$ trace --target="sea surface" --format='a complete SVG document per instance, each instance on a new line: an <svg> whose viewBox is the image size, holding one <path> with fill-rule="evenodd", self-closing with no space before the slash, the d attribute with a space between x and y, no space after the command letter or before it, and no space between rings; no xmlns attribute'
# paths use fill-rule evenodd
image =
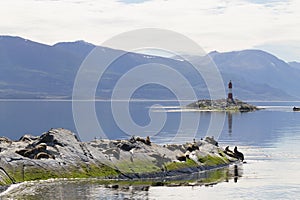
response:
<svg viewBox="0 0 300 200"><path fill-rule="evenodd" d="M131 126L127 127L115 121L114 115L111 111L111 102L99 101L95 103L96 116L105 136L110 139L127 138L131 135L150 135L153 141L161 144L185 142L194 139L198 140L215 131L220 146L225 147L229 145L232 150L235 145L244 153L246 162L240 166L241 174L238 178L224 181L212 185L167 187L163 186L152 186L146 190L132 187L125 189L112 189L91 181L65 180L56 180L24 183L12 186L5 194L19 192L19 197L31 199L41 198L52 199L176 199L287 199L300 199L300 112L292 112L293 106L300 106L300 102L249 102L265 109L249 113L201 112L181 109L178 102L166 101L135 101L128 104L131 119L136 124L132 127L140 126L139 132L130 133L126 130L131 130ZM9 101L0 101L0 135L16 140L26 133L38 135L52 128L64 127L77 133L77 124L73 122L72 101L39 101L29 100L25 101L11 100ZM85 140L96 137L104 137L95 133L79 133L80 139ZM157 127L162 124L152 126L154 117L165 120L162 127ZM194 119L200 118L197 129L194 129ZM180 126L181 119L185 118L186 126Z"/></svg>

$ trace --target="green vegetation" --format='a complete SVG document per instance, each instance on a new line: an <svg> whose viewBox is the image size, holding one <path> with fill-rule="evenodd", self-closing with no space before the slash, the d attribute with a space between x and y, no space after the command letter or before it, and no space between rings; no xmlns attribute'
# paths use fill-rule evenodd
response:
<svg viewBox="0 0 300 200"><path fill-rule="evenodd" d="M89 164L84 163L80 165L59 168L58 170L44 168L40 166L29 165L23 166L24 165L19 165L13 168L9 166L6 166L6 171L12 178L15 182L19 182L37 180L44 180L52 178L97 178L101 179L106 178L112 178L116 177L122 173L123 174L139 173L140 174L149 174L163 171L162 170L162 166L166 171L173 171L185 169L190 168L195 168L200 166L216 166L230 163L230 162L224 152L220 150L216 156L212 155L208 155L197 158L200 163L188 158L185 162L169 162L165 163L160 167L155 164L152 160L135 159L134 161L121 160L115 163L114 162L115 167L108 166L101 163ZM11 184L13 181L3 178L0 180L0 184L4 185ZM216 178L217 174L212 176L212 180ZM4 175L1 177L5 177Z"/></svg>
<svg viewBox="0 0 300 200"><path fill-rule="evenodd" d="M112 177L119 175L118 171L105 165L101 164L97 165L96 164L92 165L82 165L77 167L67 168L64 170L51 171L43 168L37 167L24 167L26 168L21 167L17 169L7 171L13 177L16 182L30 181L35 180L46 180L52 178L88 178L95 177L99 178Z"/></svg>
<svg viewBox="0 0 300 200"><path fill-rule="evenodd" d="M39 180L44 180L52 178L57 178L60 176L56 173L58 172L49 171L44 169L36 168L30 168L30 172L28 169L28 172L24 173L24 181Z"/></svg>
<svg viewBox="0 0 300 200"><path fill-rule="evenodd" d="M161 169L155 165L152 161L144 160L134 160L134 162L128 161L123 161L116 164L117 169L123 173L149 173L161 171Z"/></svg>
<svg viewBox="0 0 300 200"><path fill-rule="evenodd" d="M7 175L4 171L3 172L1 168L0 173L0 186L4 185L8 185L13 183L13 181L11 180L9 176L7 176Z"/></svg>
<svg viewBox="0 0 300 200"><path fill-rule="evenodd" d="M168 171L178 170L181 169L193 167L197 167L199 165L196 162L191 159L187 159L187 161L185 162L171 162L166 164L165 166Z"/></svg>
<svg viewBox="0 0 300 200"><path fill-rule="evenodd" d="M202 163L206 166L215 166L229 163L229 160L225 157L221 157L217 156L205 155L207 156L198 157L198 161Z"/></svg>
<svg viewBox="0 0 300 200"><path fill-rule="evenodd" d="M90 177L101 177L116 176L120 174L119 172L112 168L108 166L101 164L99 165L88 165L88 167L86 169L86 174Z"/></svg>
<svg viewBox="0 0 300 200"><path fill-rule="evenodd" d="M150 161L140 160L136 160L133 162L127 161L123 161L116 164L117 169L101 164L83 164L75 167L69 167L64 170L59 170L55 171L35 166L31 166L21 167L13 169L8 170L8 173L13 177L16 182L30 181L35 180L44 180L52 178L99 178L114 177L118 176L121 172L126 174L131 173L139 173L141 174L159 172L162 170ZM187 162L170 162L165 164L164 166L167 171L171 171L189 168L196 167L200 165L191 159L187 159ZM228 159L224 156L224 157L207 155L203 157L199 157L199 162L206 166L217 166L217 165L229 163ZM4 185L12 183L9 180L3 180L0 184ZM136 183L139 184L139 182Z"/></svg>

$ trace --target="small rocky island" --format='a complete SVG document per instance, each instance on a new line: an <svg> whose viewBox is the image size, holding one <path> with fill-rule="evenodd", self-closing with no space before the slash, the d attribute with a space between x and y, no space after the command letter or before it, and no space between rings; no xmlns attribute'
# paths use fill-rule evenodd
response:
<svg viewBox="0 0 300 200"><path fill-rule="evenodd" d="M255 106L242 101L238 99L233 99L232 86L233 86L231 80L228 85L228 94L227 99L223 99L213 100L207 99L199 100L190 104L185 107L189 108L198 109L201 111L232 111L249 112L259 110L259 108Z"/></svg>
<svg viewBox="0 0 300 200"><path fill-rule="evenodd" d="M236 99L232 101L228 101L228 99L224 99L214 100L202 99L204 100L199 100L186 106L188 108L198 109L202 111L231 111L236 112L234 111L245 112L249 112L259 110L260 108L237 99Z"/></svg>
<svg viewBox="0 0 300 200"><path fill-rule="evenodd" d="M199 172L228 166L233 163L240 163L243 159L242 153L221 148L213 138L208 137L202 140L181 144L158 145L151 142L149 137L145 138L133 137L127 140L96 140L88 142L82 142L77 139L76 135L70 131L62 128L48 130L40 136L25 135L15 142L5 137L0 137L0 185L8 185L19 182L35 180L43 180L53 178L88 178L93 177L108 180L143 180L147 179L163 181L182 175L186 176L196 172L199 177Z"/></svg>

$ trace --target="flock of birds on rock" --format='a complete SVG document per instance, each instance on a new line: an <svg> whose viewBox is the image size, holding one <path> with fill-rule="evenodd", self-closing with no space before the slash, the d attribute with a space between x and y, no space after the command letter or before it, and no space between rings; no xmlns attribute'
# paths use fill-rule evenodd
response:
<svg viewBox="0 0 300 200"><path fill-rule="evenodd" d="M182 161L186 161L186 159L189 159L192 154L190 153L196 150L199 150L199 146L195 144L195 138L193 142L193 143L188 145L186 150L188 151L183 155L177 155L176 158L177 160ZM237 159L243 162L244 161L244 157L243 153L237 150L237 146L235 146L233 151L229 149L229 147L228 145L225 149L224 153L229 156ZM151 145L150 137L148 136L144 139L139 137L135 138L133 135L131 139L129 139L129 142L134 143L137 141L139 141L144 143L147 145ZM215 142L215 145L218 146L218 144L219 143ZM214 142L214 137L210 139L213 140ZM212 143L212 141L209 142Z"/></svg>
<svg viewBox="0 0 300 200"><path fill-rule="evenodd" d="M176 158L178 161L185 162L187 159L191 159L189 158L195 154L192 153L196 150L199 150L199 146L196 145L194 141L194 144L189 144L186 149L186 153L184 154L177 155ZM233 158L235 158L243 162L244 161L244 157L243 153L237 150L237 146L235 146L233 151L229 149L229 146L227 146L224 151L225 154Z"/></svg>

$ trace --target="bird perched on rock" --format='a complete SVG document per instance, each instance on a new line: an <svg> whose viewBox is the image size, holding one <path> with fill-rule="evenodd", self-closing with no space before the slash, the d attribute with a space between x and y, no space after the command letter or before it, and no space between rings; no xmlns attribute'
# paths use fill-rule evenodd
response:
<svg viewBox="0 0 300 200"><path fill-rule="evenodd" d="M147 145L151 145L151 141L149 136L147 136L146 139L145 139L138 137L137 136L136 141L142 142L143 143Z"/></svg>
<svg viewBox="0 0 300 200"><path fill-rule="evenodd" d="M187 149L186 150L191 152L197 150L199 150L199 146L198 146L195 144L188 144Z"/></svg>
<svg viewBox="0 0 300 200"><path fill-rule="evenodd" d="M184 163L187 159L186 155L182 154L178 154L177 156L176 154L176 159L182 162L184 161Z"/></svg>
<svg viewBox="0 0 300 200"><path fill-rule="evenodd" d="M151 145L151 141L149 136L147 136L145 142L146 145Z"/></svg>
<svg viewBox="0 0 300 200"><path fill-rule="evenodd" d="M225 149L226 153L227 152L233 153L234 152L230 150L228 145Z"/></svg>
<svg viewBox="0 0 300 200"><path fill-rule="evenodd" d="M234 152L229 149L229 147L228 145L225 149L224 153L231 157L236 158L238 158Z"/></svg>
<svg viewBox="0 0 300 200"><path fill-rule="evenodd" d="M234 153L239 160L243 161L244 160L244 156L243 153L242 153L238 151L236 146L235 145L234 152Z"/></svg>

